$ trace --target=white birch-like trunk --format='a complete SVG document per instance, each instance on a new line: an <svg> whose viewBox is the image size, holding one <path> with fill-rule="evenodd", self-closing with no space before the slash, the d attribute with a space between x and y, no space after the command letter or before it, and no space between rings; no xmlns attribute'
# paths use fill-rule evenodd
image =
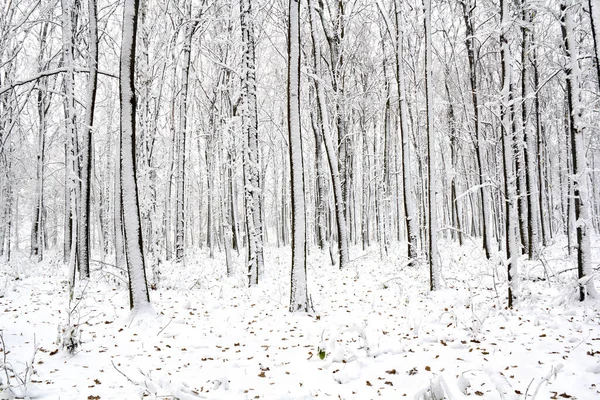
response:
<svg viewBox="0 0 600 400"><path fill-rule="evenodd" d="M121 113L120 117L121 127L121 194L124 224L125 242L129 280L130 308L135 310L150 305L147 283L142 241L135 158L136 103L134 82L135 60L135 51L139 0L125 0L124 9L123 28L120 61L120 95Z"/></svg>
<svg viewBox="0 0 600 400"><path fill-rule="evenodd" d="M288 59L288 116L289 148L291 171L292 225L292 256L291 279L290 312L308 312L310 308L307 287L306 248L306 214L304 184L303 161L300 115L300 5L299 0L289 0Z"/></svg>

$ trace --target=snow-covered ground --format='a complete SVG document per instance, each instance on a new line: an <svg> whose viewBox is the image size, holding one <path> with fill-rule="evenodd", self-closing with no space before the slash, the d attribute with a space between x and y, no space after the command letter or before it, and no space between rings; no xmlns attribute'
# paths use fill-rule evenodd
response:
<svg viewBox="0 0 600 400"><path fill-rule="evenodd" d="M70 304L66 267L56 260L35 264L22 257L8 265L0 265L0 327L3 339L0 366L1 399L25 396L48 399L301 399L444 398L525 399L600 399L600 300L577 301L575 266L565 255L565 243L559 242L544 251L540 261L521 263L521 298L514 310L506 310L506 274L499 262L487 262L475 243L462 247L442 242L440 246L444 290L429 293L425 265L407 266L400 250L393 249L383 262L376 246L366 253L354 248L351 266L342 272L329 264L329 256L313 249L309 257L309 291L316 311L310 315L289 314L290 250L266 248L265 270L259 287L248 289L245 284L242 256L236 259L238 277L226 279L224 254L211 261L203 251L188 257L184 265L163 265L161 282L150 295L155 309L140 315L130 316L126 287L117 269L96 264L90 282L79 286ZM58 339L67 323L69 307L77 309L70 316L77 323L82 343L73 355L60 348ZM600 251L593 249L596 270Z"/></svg>

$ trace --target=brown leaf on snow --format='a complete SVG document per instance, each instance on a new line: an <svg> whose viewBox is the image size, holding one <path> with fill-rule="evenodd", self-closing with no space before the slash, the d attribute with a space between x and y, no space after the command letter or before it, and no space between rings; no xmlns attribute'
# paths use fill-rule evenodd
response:
<svg viewBox="0 0 600 400"><path fill-rule="evenodd" d="M51 356L52 356L58 353L58 349L56 349L52 351L48 354Z"/></svg>
<svg viewBox="0 0 600 400"><path fill-rule="evenodd" d="M90 400L100 400L100 396L97 396L89 395L87 399Z"/></svg>
<svg viewBox="0 0 600 400"><path fill-rule="evenodd" d="M484 395L483 392L479 391L475 391L475 394L478 396L482 396Z"/></svg>
<svg viewBox="0 0 600 400"><path fill-rule="evenodd" d="M367 386L372 386L372 383L371 385L370 381L367 380L366 383Z"/></svg>
<svg viewBox="0 0 600 400"><path fill-rule="evenodd" d="M388 385L393 386L393 383L389 381L386 381L385 384Z"/></svg>
<svg viewBox="0 0 600 400"><path fill-rule="evenodd" d="M384 371L388 374L395 374L397 373L396 369L391 369L393 370L390 370Z"/></svg>
<svg viewBox="0 0 600 400"><path fill-rule="evenodd" d="M427 371L431 371L431 368L428 366L426 366L425 369Z"/></svg>
<svg viewBox="0 0 600 400"><path fill-rule="evenodd" d="M265 373L264 371L260 371L262 372L257 375L260 377L264 377L262 378L266 377Z"/></svg>

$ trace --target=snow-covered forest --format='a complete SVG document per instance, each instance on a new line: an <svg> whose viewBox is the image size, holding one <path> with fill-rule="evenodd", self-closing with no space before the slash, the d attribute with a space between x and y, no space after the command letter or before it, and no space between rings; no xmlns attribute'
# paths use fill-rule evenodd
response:
<svg viewBox="0 0 600 400"><path fill-rule="evenodd" d="M314 398L511 399L600 399L600 300L597 287L600 259L600 0L1 0L0 9L0 399L310 399Z"/></svg>

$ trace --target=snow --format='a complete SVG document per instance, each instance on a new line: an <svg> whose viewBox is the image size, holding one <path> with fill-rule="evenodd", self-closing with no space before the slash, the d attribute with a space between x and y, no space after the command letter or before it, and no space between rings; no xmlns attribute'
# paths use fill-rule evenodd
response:
<svg viewBox="0 0 600 400"><path fill-rule="evenodd" d="M397 261L405 258L404 245L392 245L387 260L382 261L376 244L365 252L353 247L356 257L344 271L329 264L329 255L312 248L308 258L309 288L316 312L310 314L289 312L290 248L265 247L265 275L257 287L247 288L244 255L232 254L236 275L227 278L224 253L211 260L206 252L190 252L187 264L163 264L161 286L151 293L153 308L130 313L127 287L113 276L121 271L93 265L90 282L79 286L69 307L68 267L59 261L61 256L47 253L47 259L37 265L16 251L11 264L0 264L0 298L2 346L15 395L41 399L176 399L300 399L323 398L361 399L378 398L437 398L532 399L564 398L591 399L600 397L600 301L592 299L579 303L576 270L572 270L576 260L566 258L564 237L542 252L540 262L521 260L522 295L517 308L506 310L506 272L497 259L488 263L479 243L468 241L463 248L439 239L442 290L429 293L427 265L407 266ZM68 309L77 304L74 316L82 342L73 356L58 346L58 327L66 325ZM6 384L5 368L0 368L0 385ZM599 260L600 249L592 248L594 262ZM24 378L27 370L27 387L20 385L18 377ZM0 398L11 398L11 391L3 391Z"/></svg>

